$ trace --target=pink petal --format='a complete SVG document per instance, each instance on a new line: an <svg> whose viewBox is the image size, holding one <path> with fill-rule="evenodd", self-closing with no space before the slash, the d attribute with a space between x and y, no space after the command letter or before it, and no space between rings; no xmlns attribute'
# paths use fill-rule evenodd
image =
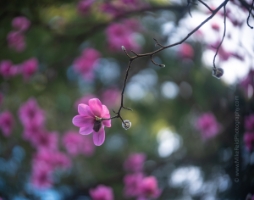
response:
<svg viewBox="0 0 254 200"><path fill-rule="evenodd" d="M104 118L110 118L110 116L108 108L104 105L102 105L103 110L102 113L101 117ZM111 120L103 120L103 125L107 127L111 127Z"/></svg>
<svg viewBox="0 0 254 200"><path fill-rule="evenodd" d="M78 111L80 115L89 117L93 117L93 115L91 111L89 106L85 104L79 104L78 107Z"/></svg>
<svg viewBox="0 0 254 200"><path fill-rule="evenodd" d="M84 116L78 115L77 115L73 118L72 122L75 126L80 127L89 127L93 128L93 123L94 119L89 117L89 118Z"/></svg>
<svg viewBox="0 0 254 200"><path fill-rule="evenodd" d="M100 130L98 132L94 132L93 135L93 141L96 146L100 146L104 143L105 139L105 131L103 125Z"/></svg>
<svg viewBox="0 0 254 200"><path fill-rule="evenodd" d="M102 105L100 100L96 98L92 98L94 99L90 99L88 103L91 110L94 115L98 117L102 117L101 116L103 110Z"/></svg>
<svg viewBox="0 0 254 200"><path fill-rule="evenodd" d="M80 134L84 135L88 135L92 133L93 131L93 126L88 126L86 127L81 127L79 131Z"/></svg>

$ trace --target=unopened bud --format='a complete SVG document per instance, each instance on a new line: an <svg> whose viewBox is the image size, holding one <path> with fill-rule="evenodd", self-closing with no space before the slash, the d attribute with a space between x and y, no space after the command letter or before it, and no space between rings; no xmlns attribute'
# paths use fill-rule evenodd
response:
<svg viewBox="0 0 254 200"><path fill-rule="evenodd" d="M123 51L126 51L125 47L123 46L121 47Z"/></svg>
<svg viewBox="0 0 254 200"><path fill-rule="evenodd" d="M224 72L225 71L221 68L214 68L212 72L212 74L215 78L219 79L223 76Z"/></svg>
<svg viewBox="0 0 254 200"><path fill-rule="evenodd" d="M163 64L158 65L163 68L166 66Z"/></svg>
<svg viewBox="0 0 254 200"><path fill-rule="evenodd" d="M131 126L131 122L128 120L124 120L123 124L122 122L122 127L126 130L130 128Z"/></svg>

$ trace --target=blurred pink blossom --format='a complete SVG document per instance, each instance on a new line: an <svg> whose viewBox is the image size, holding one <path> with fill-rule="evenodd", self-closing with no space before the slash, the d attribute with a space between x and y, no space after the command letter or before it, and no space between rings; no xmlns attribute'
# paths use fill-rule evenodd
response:
<svg viewBox="0 0 254 200"><path fill-rule="evenodd" d="M89 192L92 199L93 200L114 200L114 197L112 188L107 186L102 185L98 185L96 188L92 189L91 188Z"/></svg>
<svg viewBox="0 0 254 200"><path fill-rule="evenodd" d="M240 83L241 88L242 87L246 94L248 94L248 90L249 86L253 86L251 87L254 88L254 71L252 68L244 79L243 77L243 79Z"/></svg>
<svg viewBox="0 0 254 200"><path fill-rule="evenodd" d="M26 46L25 39L24 35L21 32L13 31L11 32L7 35L7 39L9 48L11 48L17 51L18 52L22 52L25 48Z"/></svg>
<svg viewBox="0 0 254 200"><path fill-rule="evenodd" d="M105 104L107 106L111 108L116 106L120 101L121 97L121 93L118 89L114 88L109 88L111 89L108 89L104 91L103 90L102 96L102 100Z"/></svg>
<svg viewBox="0 0 254 200"><path fill-rule="evenodd" d="M65 154L59 151L55 151L53 155L54 161L54 167L57 168L67 169L71 167L72 163L70 158Z"/></svg>
<svg viewBox="0 0 254 200"><path fill-rule="evenodd" d="M147 200L152 198L156 199L160 196L161 192L162 191L158 188L157 179L153 176L148 176L150 177L145 177L141 182L139 188L140 186L140 195L139 199L145 200L146 198Z"/></svg>
<svg viewBox="0 0 254 200"><path fill-rule="evenodd" d="M93 74L93 70L98 61L98 60L100 57L100 53L96 50L92 48L88 48L84 50L83 49L82 55L77 58L74 60L73 65L74 69L78 74L82 75L83 78L88 80L92 80L94 76Z"/></svg>
<svg viewBox="0 0 254 200"><path fill-rule="evenodd" d="M245 118L245 129L249 131L254 131L254 114L250 115Z"/></svg>
<svg viewBox="0 0 254 200"><path fill-rule="evenodd" d="M49 171L53 171L58 168L61 168L66 169L71 167L71 161L69 157L65 154L57 150L47 149L39 149L37 153L34 155L32 164L33 168L33 171L40 167L42 167Z"/></svg>
<svg viewBox="0 0 254 200"><path fill-rule="evenodd" d="M42 189L46 188L50 188L51 187L53 183L52 172L48 167L47 165L37 165L37 166L32 168L35 168L32 170L31 183L36 187Z"/></svg>
<svg viewBox="0 0 254 200"><path fill-rule="evenodd" d="M25 127L23 128L25 128L23 134L23 139L31 142L32 144L35 141L39 134L41 134L41 131L45 130L45 129L42 124L36 125L38 124L32 123L27 123Z"/></svg>
<svg viewBox="0 0 254 200"><path fill-rule="evenodd" d="M143 179L143 174L141 173L133 173L135 174L131 174L125 175L124 180L124 191L125 197L129 198L130 197L137 197L140 193L140 184Z"/></svg>
<svg viewBox="0 0 254 200"><path fill-rule="evenodd" d="M88 155L86 156L91 156L94 152L95 149L93 144L89 137L84 137L77 132L73 131L70 131L66 133L63 138L63 144L65 148L69 154L75 156L81 154Z"/></svg>
<svg viewBox="0 0 254 200"><path fill-rule="evenodd" d="M146 156L144 153L134 153L130 155L129 156L125 161L124 164L124 169L128 171L135 172L139 172L143 170L144 160L145 162Z"/></svg>
<svg viewBox="0 0 254 200"><path fill-rule="evenodd" d="M140 23L135 19L131 18L132 19L125 19L123 22L124 25L128 27L128 29L134 32L137 32L141 30L142 28Z"/></svg>
<svg viewBox="0 0 254 200"><path fill-rule="evenodd" d="M41 131L34 135L32 140L31 141L35 148L37 149L41 149L56 150L58 147L58 134L55 132L50 133L44 130L41 130Z"/></svg>
<svg viewBox="0 0 254 200"><path fill-rule="evenodd" d="M74 105L76 109L78 109L78 105L81 104L88 104L88 101L93 98L95 98L95 95L91 94L87 94L82 97L76 100L75 104Z"/></svg>
<svg viewBox="0 0 254 200"><path fill-rule="evenodd" d="M0 62L0 73L3 77L7 78L12 77L18 74L18 67L14 66L10 60L4 60Z"/></svg>
<svg viewBox="0 0 254 200"><path fill-rule="evenodd" d="M116 17L122 13L124 11L120 8L118 7L120 6L116 6L111 3L106 2L102 4L100 9L101 11L109 14L115 17Z"/></svg>
<svg viewBox="0 0 254 200"><path fill-rule="evenodd" d="M25 31L29 28L30 24L30 22L27 18L23 16L18 16L20 17L15 17L12 21L12 27L19 31Z"/></svg>
<svg viewBox="0 0 254 200"><path fill-rule="evenodd" d="M212 25L211 26L213 30L218 31L220 30L220 27L218 23L212 23Z"/></svg>
<svg viewBox="0 0 254 200"><path fill-rule="evenodd" d="M22 73L25 80L29 79L38 69L38 60L35 58L31 58L27 60L22 63Z"/></svg>
<svg viewBox="0 0 254 200"><path fill-rule="evenodd" d="M96 0L80 0L77 5L77 9L80 14L83 15L87 14L89 12L92 5L95 1Z"/></svg>
<svg viewBox="0 0 254 200"><path fill-rule="evenodd" d="M0 128L2 131L4 136L10 136L11 133L14 126L14 119L12 115L9 111L6 111L0 114Z"/></svg>
<svg viewBox="0 0 254 200"><path fill-rule="evenodd" d="M252 151L254 148L254 132L246 132L244 135L244 141L245 145L248 150L248 151Z"/></svg>
<svg viewBox="0 0 254 200"><path fill-rule="evenodd" d="M227 61L230 57L233 57L240 60L244 60L244 57L241 55L235 52L232 52L227 50L222 46L220 46L220 48L218 52L218 54L219 58L223 61ZM211 50L217 51L217 49L221 41L216 41L215 43L208 45L208 48L213 49Z"/></svg>
<svg viewBox="0 0 254 200"><path fill-rule="evenodd" d="M123 23L113 23L107 27L106 32L107 40L109 45L109 49L113 51L122 51L121 47L123 46L128 50L138 51L140 50L140 46L136 42L133 36L133 31L130 27Z"/></svg>
<svg viewBox="0 0 254 200"><path fill-rule="evenodd" d="M122 0L122 2L126 4L136 5L141 1L139 0Z"/></svg>
<svg viewBox="0 0 254 200"><path fill-rule="evenodd" d="M220 126L217 121L215 117L212 113L205 113L200 116L199 117L196 122L196 127L201 133L203 139L209 139L215 136L219 133L220 129Z"/></svg>
<svg viewBox="0 0 254 200"><path fill-rule="evenodd" d="M72 121L75 126L80 127L79 133L83 135L87 135L92 133L93 131L93 141L96 146L99 146L103 144L105 140L105 133L104 126L109 127L111 127L111 120L106 120L100 121L102 117L103 118L110 118L110 114L108 109L104 104L103 106L101 102L98 98L94 98L89 100L88 105L84 104L79 104L78 109L79 114L74 117Z"/></svg>
<svg viewBox="0 0 254 200"><path fill-rule="evenodd" d="M43 124L45 120L45 116L44 112L38 105L36 99L32 98L31 98L26 102L24 103L20 106L18 114L21 122L25 127L29 125L28 124L32 123L38 125L38 126Z"/></svg>
<svg viewBox="0 0 254 200"><path fill-rule="evenodd" d="M187 44L188 43L184 43L180 45L179 54L182 58L185 58L192 59L194 55L194 51L191 45Z"/></svg>

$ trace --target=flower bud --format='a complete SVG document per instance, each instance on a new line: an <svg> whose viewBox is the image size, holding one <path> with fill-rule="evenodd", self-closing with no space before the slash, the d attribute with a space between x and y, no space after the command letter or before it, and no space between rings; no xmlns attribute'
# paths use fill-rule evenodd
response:
<svg viewBox="0 0 254 200"><path fill-rule="evenodd" d="M124 120L123 124L122 122L122 127L126 130L130 128L131 126L131 122L128 120Z"/></svg>
<svg viewBox="0 0 254 200"><path fill-rule="evenodd" d="M158 65L163 68L166 66L163 64Z"/></svg>
<svg viewBox="0 0 254 200"><path fill-rule="evenodd" d="M123 46L121 47L123 51L126 51L125 47Z"/></svg>
<svg viewBox="0 0 254 200"><path fill-rule="evenodd" d="M225 71L221 68L214 68L212 72L212 74L215 78L219 79L223 76L224 72Z"/></svg>

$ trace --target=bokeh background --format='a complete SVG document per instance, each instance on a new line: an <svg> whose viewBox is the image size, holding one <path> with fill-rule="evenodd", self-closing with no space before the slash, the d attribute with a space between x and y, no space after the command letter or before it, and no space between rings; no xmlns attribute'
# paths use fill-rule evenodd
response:
<svg viewBox="0 0 254 200"><path fill-rule="evenodd" d="M185 200L251 199L254 192L253 171L254 157L253 151L254 135L254 111L253 90L254 84L253 59L253 35L246 23L248 11L235 1L230 1L227 6L227 34L216 59L216 66L224 68L225 74L220 80L212 76L212 60L223 33L223 11L219 13L181 45L165 50L153 57L156 62L165 64L166 68L160 68L152 63L149 58L141 58L134 61L131 69L124 96L124 104L134 111L123 110L122 116L132 122L132 128L123 130L121 119L112 120L112 128L106 128L106 139L103 145L98 147L93 144L91 135L85 136L78 134L79 129L72 124L73 117L78 114L77 108L79 103L87 104L89 99L97 98L109 108L112 117L119 107L124 77L128 62L128 58L122 50L121 46L138 53L150 52L156 49L154 37L163 45L179 41L212 13L197 0L187 6L187 1L142 0L117 0L107 1L83 0L77 1L61 0L21 1L1 1L0 18L0 130L0 196L3 200L8 199L22 200L31 199L54 200L80 200L99 199L90 192L99 185L108 186L102 193L106 197L110 187L115 199L155 199L168 200L187 199ZM222 1L204 1L214 10ZM140 186L145 177L153 177L152 182L144 186ZM137 177L142 176L141 180L128 180L127 175ZM139 187L145 187L140 191L134 191Z"/></svg>

